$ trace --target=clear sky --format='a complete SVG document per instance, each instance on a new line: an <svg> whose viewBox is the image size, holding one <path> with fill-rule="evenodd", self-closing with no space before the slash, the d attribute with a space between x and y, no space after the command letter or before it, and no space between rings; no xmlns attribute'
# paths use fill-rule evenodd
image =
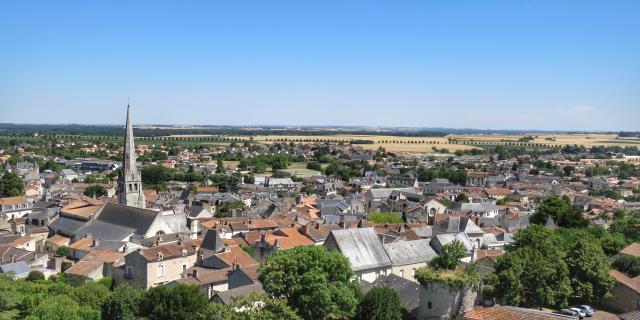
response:
<svg viewBox="0 0 640 320"><path fill-rule="evenodd" d="M112 124L124 123L127 98L131 97L134 124L260 125L350 125L511 129L640 130L640 0L583 0L353 1L272 0L246 1L18 1L0 1L0 122Z"/></svg>

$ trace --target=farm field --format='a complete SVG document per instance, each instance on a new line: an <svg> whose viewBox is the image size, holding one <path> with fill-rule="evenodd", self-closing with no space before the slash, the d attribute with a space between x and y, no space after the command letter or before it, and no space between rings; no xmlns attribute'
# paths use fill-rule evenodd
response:
<svg viewBox="0 0 640 320"><path fill-rule="evenodd" d="M640 146L640 139L636 138L623 137L619 137L615 134L548 134L544 134L518 135L496 134L479 134L457 135L448 135L449 138L460 140L468 140L476 142L491 142L510 141L515 142L519 139L529 135L535 138L530 143L561 145L582 145L587 147L607 145L628 146Z"/></svg>

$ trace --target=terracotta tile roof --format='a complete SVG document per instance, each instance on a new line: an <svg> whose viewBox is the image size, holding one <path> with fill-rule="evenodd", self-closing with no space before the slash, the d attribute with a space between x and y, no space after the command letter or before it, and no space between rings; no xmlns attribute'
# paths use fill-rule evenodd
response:
<svg viewBox="0 0 640 320"><path fill-rule="evenodd" d="M634 277L636 278L631 278L620 272L616 270L610 270L609 273L612 276L617 280L617 282L622 284L639 293L640 293L640 276Z"/></svg>
<svg viewBox="0 0 640 320"><path fill-rule="evenodd" d="M249 266L258 264L259 263L238 246L233 246L231 247L227 247L228 251L223 252L216 254L216 258L217 257L225 262L229 265L237 264L240 266Z"/></svg>
<svg viewBox="0 0 640 320"><path fill-rule="evenodd" d="M248 225L250 230L261 229L265 229L276 228L280 225L275 221L267 219L250 219L252 220L248 220Z"/></svg>
<svg viewBox="0 0 640 320"><path fill-rule="evenodd" d="M22 236L12 241L11 244L13 246L18 247L28 243L30 241L34 240L34 238L30 236Z"/></svg>
<svg viewBox="0 0 640 320"><path fill-rule="evenodd" d="M55 235L47 239L46 242L48 242L54 244L58 246L68 245L71 240L71 238L69 238L59 235Z"/></svg>
<svg viewBox="0 0 640 320"><path fill-rule="evenodd" d="M10 197L0 198L0 205L9 205L26 204L27 202L26 198L22 196L17 196L15 197Z"/></svg>
<svg viewBox="0 0 640 320"><path fill-rule="evenodd" d="M299 246L310 245L314 245L314 242L306 236L299 232L296 228L292 227L282 228L270 234L266 234L266 240L270 245L274 246L277 239L280 248L285 250L293 248Z"/></svg>
<svg viewBox="0 0 640 320"><path fill-rule="evenodd" d="M121 260L125 253L120 252L103 250L94 250L77 263L70 268L65 271L65 273L70 274L83 276L87 276L93 272L97 269L102 267L104 263L115 263L120 260Z"/></svg>
<svg viewBox="0 0 640 320"><path fill-rule="evenodd" d="M548 312L514 307L506 306L495 306L491 307L477 307L465 314L464 319L467 320L536 320L571 319L571 317L558 315Z"/></svg>
<svg viewBox="0 0 640 320"><path fill-rule="evenodd" d="M624 248L620 253L632 256L639 257L640 257L640 242L635 242Z"/></svg>
<svg viewBox="0 0 640 320"><path fill-rule="evenodd" d="M89 250L93 245L93 238L87 237L78 240L70 245L69 246L70 249L83 250Z"/></svg>
<svg viewBox="0 0 640 320"><path fill-rule="evenodd" d="M88 197L83 196L76 200L68 204L61 208L61 213L74 216L86 218L93 216L103 203L102 201Z"/></svg>

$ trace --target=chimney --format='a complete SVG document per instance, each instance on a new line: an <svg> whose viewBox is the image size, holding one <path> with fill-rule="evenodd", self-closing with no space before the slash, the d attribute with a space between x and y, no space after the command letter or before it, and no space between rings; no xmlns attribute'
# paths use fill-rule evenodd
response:
<svg viewBox="0 0 640 320"><path fill-rule="evenodd" d="M15 255L12 254L10 257L11 263L15 263Z"/></svg>
<svg viewBox="0 0 640 320"><path fill-rule="evenodd" d="M95 238L93 238L92 243L92 247L95 247L99 245L99 239Z"/></svg>
<svg viewBox="0 0 640 320"><path fill-rule="evenodd" d="M198 272L196 268L194 268L192 274L193 272L193 277L196 278L198 277Z"/></svg>
<svg viewBox="0 0 640 320"><path fill-rule="evenodd" d="M266 240L266 234L264 231L260 233L260 240L263 244Z"/></svg>
<svg viewBox="0 0 640 320"><path fill-rule="evenodd" d="M232 265L232 270L239 270L239 265L237 261L238 260L234 260L233 264Z"/></svg>
<svg viewBox="0 0 640 320"><path fill-rule="evenodd" d="M155 246L159 246L160 245L160 241L159 237L158 237L155 242Z"/></svg>

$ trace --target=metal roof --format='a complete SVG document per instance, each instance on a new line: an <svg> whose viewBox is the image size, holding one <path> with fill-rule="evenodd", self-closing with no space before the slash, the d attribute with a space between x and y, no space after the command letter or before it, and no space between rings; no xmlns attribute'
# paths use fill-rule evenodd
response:
<svg viewBox="0 0 640 320"><path fill-rule="evenodd" d="M332 230L329 237L333 237L341 253L349 260L354 271L364 270L372 268L385 267L391 266L392 264L377 236L376 232L371 228L357 228L355 229Z"/></svg>
<svg viewBox="0 0 640 320"><path fill-rule="evenodd" d="M421 240L405 241L400 241L388 244L384 244L383 246L394 267L395 266L400 266L427 262L438 256L437 253L433 250L429 244L430 241L426 239L419 239Z"/></svg>

